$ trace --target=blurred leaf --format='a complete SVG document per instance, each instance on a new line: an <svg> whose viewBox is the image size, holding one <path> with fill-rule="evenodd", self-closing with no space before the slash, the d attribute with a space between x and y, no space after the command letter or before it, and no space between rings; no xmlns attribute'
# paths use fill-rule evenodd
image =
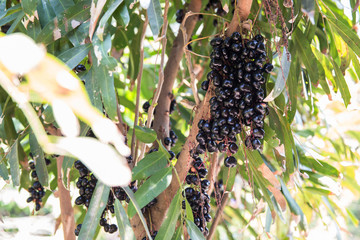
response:
<svg viewBox="0 0 360 240"><path fill-rule="evenodd" d="M140 6L145 9L149 9L148 8L150 4L151 0L140 0Z"/></svg>
<svg viewBox="0 0 360 240"><path fill-rule="evenodd" d="M56 15L50 3L50 1L46 0L40 0L37 6L37 10L40 23L42 27L44 26L52 20Z"/></svg>
<svg viewBox="0 0 360 240"><path fill-rule="evenodd" d="M338 178L340 174L340 173L335 167L328 163L320 160L317 160L306 157L303 157L301 160L301 164L302 164L308 167L313 171L315 170L317 172L323 173L324 175L331 176L335 178Z"/></svg>
<svg viewBox="0 0 360 240"><path fill-rule="evenodd" d="M312 194L316 194L324 196L328 196L332 194L331 191L325 189L314 187L304 187L304 190L308 191Z"/></svg>
<svg viewBox="0 0 360 240"><path fill-rule="evenodd" d="M77 27L83 22L90 18L90 0L84 0L71 7L67 9L59 16L55 18L45 26L39 34L36 40L37 42L41 42L46 45L47 45L60 38L67 34L70 31Z"/></svg>
<svg viewBox="0 0 360 240"><path fill-rule="evenodd" d="M38 0L22 0L21 3L23 10L27 15L31 16L33 15L35 10L36 10L38 2Z"/></svg>
<svg viewBox="0 0 360 240"><path fill-rule="evenodd" d="M347 107L350 102L351 96L345 79L340 69L336 63L332 58L331 60L332 64L335 71L335 80L340 91L342 97L344 101L345 106Z"/></svg>
<svg viewBox="0 0 360 240"><path fill-rule="evenodd" d="M163 23L162 12L162 11L159 0L150 0L150 4L148 9L147 10L147 14L149 19L149 23L151 30L153 34L155 41L160 33L160 29Z"/></svg>
<svg viewBox="0 0 360 240"><path fill-rule="evenodd" d="M58 54L58 58L62 61L71 69L75 68L88 54L92 46L91 43L87 43L89 44L85 44L74 47L63 52L59 55Z"/></svg>
<svg viewBox="0 0 360 240"><path fill-rule="evenodd" d="M194 220L194 218L191 206L186 198L185 198L186 214L186 219L187 219L193 222Z"/></svg>
<svg viewBox="0 0 360 240"><path fill-rule="evenodd" d="M116 200L115 201L115 213L119 229L120 237L121 240L135 240L135 236L133 230L131 226L127 215L125 210L121 204L120 201Z"/></svg>
<svg viewBox="0 0 360 240"><path fill-rule="evenodd" d="M187 219L185 219L188 233L190 236L192 240L205 240L205 238L199 229L195 224L195 223Z"/></svg>
<svg viewBox="0 0 360 240"><path fill-rule="evenodd" d="M48 187L49 186L48 173L44 156L44 153L37 140L33 132L32 131L29 135L29 139L31 152L33 156L33 159L35 163L36 171L39 181L44 187Z"/></svg>
<svg viewBox="0 0 360 240"><path fill-rule="evenodd" d="M78 237L78 240L83 240L94 239L95 232L99 222L101 215L107 204L107 203L109 196L110 188L102 183L101 181L98 181L96 185L95 189L91 198L90 205L87 211L84 221L83 221L80 233Z"/></svg>
<svg viewBox="0 0 360 240"><path fill-rule="evenodd" d="M183 228L182 230L182 225L181 225L177 227L176 231L171 240L180 240L181 238L182 232Z"/></svg>
<svg viewBox="0 0 360 240"><path fill-rule="evenodd" d="M136 126L135 129L135 134L136 136L141 142L146 143L153 143L156 139L157 136L155 130L146 127Z"/></svg>
<svg viewBox="0 0 360 240"><path fill-rule="evenodd" d="M158 229L158 234L156 235L155 240L166 240L171 239L175 231L176 224L181 210L181 201L180 203L181 197L181 191L178 191L178 192L175 196L171 202L171 203L165 218L159 230Z"/></svg>
<svg viewBox="0 0 360 240"><path fill-rule="evenodd" d="M115 0L108 8L104 15L102 17L98 25L96 32L97 37L102 41L103 41L103 37L105 26L108 21L114 12L119 6L123 1L124 0Z"/></svg>
<svg viewBox="0 0 360 240"><path fill-rule="evenodd" d="M311 52L310 44L303 34L299 28L297 28L294 32L293 36L296 44L297 48L296 48L300 58L304 64L310 76L312 82L316 83L319 79L317 65L317 61L312 51Z"/></svg>
<svg viewBox="0 0 360 240"><path fill-rule="evenodd" d="M19 144L18 140L16 140L11 147L10 152L9 152L7 157L9 162L10 168L10 173L13 184L13 186L19 186L20 184L20 178L19 153Z"/></svg>
<svg viewBox="0 0 360 240"><path fill-rule="evenodd" d="M153 175L141 185L134 195L136 195L135 196L140 208L144 207L166 189L170 184L172 177L172 169L173 168L170 167L162 169ZM135 214L135 209L133 203L130 203L128 207L128 214L131 219Z"/></svg>
<svg viewBox="0 0 360 240"><path fill-rule="evenodd" d="M143 215L140 207L135 198L135 196L131 189L127 186L128 187L123 187L124 190L130 199L131 201L131 205L132 203L136 210L144 227L146 232L149 239L151 239L151 235L147 226L145 219ZM128 215L130 215L129 212L129 208L128 211Z"/></svg>
<svg viewBox="0 0 360 240"><path fill-rule="evenodd" d="M281 59L280 69L279 69L275 83L275 85L273 89L269 94L264 100L265 102L269 102L274 100L274 99L280 95L285 88L289 73L291 64L291 58L290 51L289 53L285 47L284 46L283 53Z"/></svg>
<svg viewBox="0 0 360 240"><path fill-rule="evenodd" d="M69 189L70 187L68 183L69 179L69 175L71 168L73 165L75 161L75 159L68 156L65 156L63 160L62 167L62 176L63 184L65 187L65 188Z"/></svg>
<svg viewBox="0 0 360 240"><path fill-rule="evenodd" d="M329 21L329 22L331 25L339 34L343 39L356 54L357 55L360 57L360 47L358 43L360 42L360 40L359 38L353 30L348 27L349 26L343 23L343 22L336 19L332 16L329 14L326 15L326 16Z"/></svg>
<svg viewBox="0 0 360 240"><path fill-rule="evenodd" d="M224 167L223 174L223 183L226 191L227 191L231 192L234 184L235 183L235 179L237 171L237 169L236 167L230 168Z"/></svg>
<svg viewBox="0 0 360 240"><path fill-rule="evenodd" d="M6 166L5 162L1 161L3 162L0 162L0 176L4 181L8 181L9 179L9 175L8 170Z"/></svg>
<svg viewBox="0 0 360 240"><path fill-rule="evenodd" d="M57 16L58 16L66 10L71 7L75 5L73 0L60 0L54 1L50 0L50 3L54 10Z"/></svg>
<svg viewBox="0 0 360 240"><path fill-rule="evenodd" d="M138 162L138 164L133 168L132 173L132 179L134 180L138 180L145 179L150 176L167 166L168 162L166 154L160 151L156 151L146 155L142 160Z"/></svg>
<svg viewBox="0 0 360 240"><path fill-rule="evenodd" d="M314 25L315 23L314 14L315 16L315 4L313 0L301 0L302 12L306 14L309 18L312 24Z"/></svg>

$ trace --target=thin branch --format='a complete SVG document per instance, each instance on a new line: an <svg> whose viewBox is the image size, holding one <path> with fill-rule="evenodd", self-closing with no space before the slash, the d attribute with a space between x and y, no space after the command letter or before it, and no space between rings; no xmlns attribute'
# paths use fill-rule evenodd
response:
<svg viewBox="0 0 360 240"><path fill-rule="evenodd" d="M208 234L207 240L211 240L213 237L215 233L216 228L222 218L222 214L225 207L229 198L229 192L225 192L222 199L220 206L218 208L209 231L209 236Z"/></svg>
<svg viewBox="0 0 360 240"><path fill-rule="evenodd" d="M209 170L209 172L207 178L210 182L210 185L208 191L209 195L213 191L215 180L216 177L220 168L218 153L216 152L212 154L211 159Z"/></svg>
<svg viewBox="0 0 360 240"><path fill-rule="evenodd" d="M167 40L166 36L168 24L167 16L169 5L169 1L165 1L164 15L163 20L163 26L161 34L161 47L162 51L161 52L161 56L159 72L159 79L158 86L156 89L153 99L152 103L148 111L148 115L146 127L150 128L155 106L156 108L164 80L164 65ZM140 147L141 151L140 153L139 160L142 159L145 153L145 144L141 143Z"/></svg>
<svg viewBox="0 0 360 240"><path fill-rule="evenodd" d="M132 156L135 156L135 142L136 138L135 133L135 127L137 126L139 118L139 106L141 90L141 81L143 70L144 50L144 42L146 30L148 23L148 17L146 16L143 26L141 38L140 49L140 55L139 72L137 78L137 93L136 97L135 116L134 125L133 130L131 146L131 152ZM134 159L134 160L131 164L131 169L136 163L136 159Z"/></svg>

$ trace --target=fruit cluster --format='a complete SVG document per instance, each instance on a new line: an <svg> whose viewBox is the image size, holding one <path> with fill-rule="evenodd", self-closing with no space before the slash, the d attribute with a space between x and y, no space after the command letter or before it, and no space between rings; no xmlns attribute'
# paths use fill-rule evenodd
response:
<svg viewBox="0 0 360 240"><path fill-rule="evenodd" d="M28 190L30 194L30 198L29 196L26 201L29 203L31 202L35 202L35 210L38 211L40 210L41 206L42 199L45 195L45 190L44 188L39 181L37 173L35 169L35 165L34 161L30 161L29 164L29 166L31 170L31 177L34 181L33 184ZM45 162L47 166L48 165L52 162L49 159L45 158ZM33 158L32 154L30 152L30 157Z"/></svg>
<svg viewBox="0 0 360 240"><path fill-rule="evenodd" d="M184 9L180 9L176 11L176 22L181 24L185 16L185 11Z"/></svg>
<svg viewBox="0 0 360 240"><path fill-rule="evenodd" d="M204 11L210 11L212 8L215 13L216 14L221 17L225 16L227 13L224 9L222 5L221 0L209 0L209 1L206 6L205 5ZM215 18L213 21L213 25L216 27L218 24L218 20ZM231 0L231 5L234 6L235 0ZM231 12L234 14L234 7Z"/></svg>
<svg viewBox="0 0 360 240"><path fill-rule="evenodd" d="M192 165L185 180L185 182L191 186L186 188L183 194L186 198L190 205L193 213L194 218L194 222L201 232L206 236L208 235L209 231L206 226L206 222L208 222L212 219L209 213L211 209L210 204L210 198L207 192L210 185L210 181L205 178L208 172L202 159L195 153L192 154L193 160ZM185 209L186 207L186 203L184 199L182 203L182 208Z"/></svg>
<svg viewBox="0 0 360 240"><path fill-rule="evenodd" d="M265 79L264 74L272 71L273 67L271 63L266 63L266 56L264 39L261 35L257 35L252 39L242 39L240 32L234 32L231 36L224 39L219 37L213 39L210 43L213 48L210 58L211 58L210 67L212 70L207 76L207 80L202 83L202 89L207 90L211 82L215 89L215 96L210 99L210 107L211 119L207 121L202 119L199 123L199 127L200 131L197 137L199 144L197 148L200 152L205 152L206 148L210 153L218 150L222 152L227 150L231 154L235 154L238 149L235 136L246 126L250 126L250 132L245 141L246 146L250 149L259 150L262 146L261 139L263 139L265 133L263 129L265 116L268 112L267 104L263 102L265 94L264 89ZM230 167L236 165L236 159L230 156L225 159L225 165Z"/></svg>

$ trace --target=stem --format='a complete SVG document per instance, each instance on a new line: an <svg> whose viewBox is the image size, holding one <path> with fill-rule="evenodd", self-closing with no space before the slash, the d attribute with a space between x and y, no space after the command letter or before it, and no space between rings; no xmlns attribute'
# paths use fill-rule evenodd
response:
<svg viewBox="0 0 360 240"><path fill-rule="evenodd" d="M223 211L226 205L229 198L229 192L225 192L222 199L221 203L217 210L216 214L213 220L213 222L210 228L209 234L207 238L207 240L211 240L213 237L215 233L216 228L220 221L221 220Z"/></svg>
<svg viewBox="0 0 360 240"><path fill-rule="evenodd" d="M136 97L135 116L134 125L133 130L131 146L131 152L132 156L135 156L135 142L136 138L135 133L135 127L137 126L139 117L139 106L141 90L141 81L143 69L144 51L144 42L146 30L148 23L148 18L146 14L146 18L143 25L142 33L141 37L140 54L139 72L137 78L137 93ZM136 163L136 159L133 160L130 167L133 168Z"/></svg>
<svg viewBox="0 0 360 240"><path fill-rule="evenodd" d="M218 152L216 152L212 154L211 159L208 176L207 178L210 182L209 190L207 191L210 195L212 191L213 191L215 179L218 173L219 168L220 168L218 156Z"/></svg>

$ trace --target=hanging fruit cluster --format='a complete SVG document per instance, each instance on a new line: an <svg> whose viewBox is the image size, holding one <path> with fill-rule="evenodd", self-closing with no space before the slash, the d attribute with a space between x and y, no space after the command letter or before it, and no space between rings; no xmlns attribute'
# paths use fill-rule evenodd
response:
<svg viewBox="0 0 360 240"><path fill-rule="evenodd" d="M248 149L260 150L262 146L261 139L263 139L265 133L263 128L265 115L268 113L267 103L263 102L265 94L264 90L265 82L265 78L264 74L270 73L273 68L272 63L266 63L266 57L264 39L261 35L257 35L252 39L242 39L240 32L234 32L231 37L221 38L214 38L210 43L213 48L210 58L211 58L210 67L212 70L207 76L207 80L202 83L202 89L207 90L210 83L214 86L215 96L210 99L210 109L211 116L210 120L206 121L202 119L199 123L199 133L197 137L199 144L196 148L205 153L206 148L209 152L220 151L222 152L227 151L230 155L236 153L238 149L235 136L245 127L250 127L250 133L246 138L245 143ZM236 159L230 156L225 159L225 164L231 167L236 165Z"/></svg>
<svg viewBox="0 0 360 240"><path fill-rule="evenodd" d="M35 202L35 210L38 211L39 211L41 207L42 199L45 195L45 190L44 188L39 181L37 173L35 169L35 165L34 161L31 160L29 163L29 166L31 170L31 177L34 181L33 184L28 190L30 194L30 197L27 198L27 202L29 203L31 202ZM49 159L45 158L45 162L47 166L48 165L52 162ZM32 159L33 157L33 156L31 152L29 155Z"/></svg>
<svg viewBox="0 0 360 240"><path fill-rule="evenodd" d="M199 154L193 153L193 160L192 165L186 177L186 183L190 185L190 187L187 187L184 192L183 195L189 203L193 213L194 219L194 223L205 236L207 236L209 232L208 228L206 227L206 223L211 221L210 210L210 198L207 192L210 185L210 181L205 178L208 172L202 158L197 155ZM182 208L185 209L186 207L186 203L184 199L182 203Z"/></svg>

